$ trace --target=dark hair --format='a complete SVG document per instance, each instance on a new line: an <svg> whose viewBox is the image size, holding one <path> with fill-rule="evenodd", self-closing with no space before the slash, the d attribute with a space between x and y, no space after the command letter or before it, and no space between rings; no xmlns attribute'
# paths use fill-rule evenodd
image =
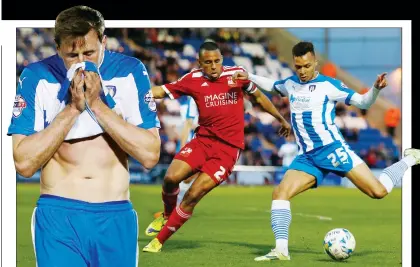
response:
<svg viewBox="0 0 420 267"><path fill-rule="evenodd" d="M314 46L312 42L301 41L294 46L292 50L292 53L294 57L300 57L310 52L314 55L315 55Z"/></svg>
<svg viewBox="0 0 420 267"><path fill-rule="evenodd" d="M220 50L219 46L215 42L211 41L207 41L203 43L200 46L199 51L199 55L201 55L203 50L212 51L216 50Z"/></svg>
<svg viewBox="0 0 420 267"><path fill-rule="evenodd" d="M55 41L58 47L63 40L69 37L81 37L87 34L90 30L94 29L96 31L99 40L102 40L104 33L105 28L103 15L98 11L89 7L80 5L69 8L59 13L56 19L55 24Z"/></svg>

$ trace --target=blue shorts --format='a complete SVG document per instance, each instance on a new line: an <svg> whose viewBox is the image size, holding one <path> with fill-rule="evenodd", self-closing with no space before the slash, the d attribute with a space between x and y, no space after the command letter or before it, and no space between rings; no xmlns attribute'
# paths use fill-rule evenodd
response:
<svg viewBox="0 0 420 267"><path fill-rule="evenodd" d="M31 229L36 259L38 267L96 267L137 266L138 258L138 217L130 201L117 201L101 203L92 203L49 195L41 195L33 212Z"/></svg>
<svg viewBox="0 0 420 267"><path fill-rule="evenodd" d="M350 149L348 145L339 141L335 141L335 142L319 148L314 149L306 153L297 156L290 165L288 169L298 170L313 175L316 179L316 183L314 187L316 187L321 184L326 175L331 172L343 177L348 172L361 163L363 163L363 161L354 151Z"/></svg>

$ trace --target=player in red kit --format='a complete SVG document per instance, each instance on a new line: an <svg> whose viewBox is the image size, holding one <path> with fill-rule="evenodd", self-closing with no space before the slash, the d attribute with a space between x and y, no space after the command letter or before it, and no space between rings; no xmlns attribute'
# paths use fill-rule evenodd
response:
<svg viewBox="0 0 420 267"><path fill-rule="evenodd" d="M195 137L180 150L171 163L165 175L162 190L162 197L164 204L164 213L153 221L146 229L146 235L151 236L158 235L142 250L146 252L160 252L164 242L186 222L191 216L194 208L201 198L228 178L241 152L244 148L244 92L254 97L264 110L276 118L281 124L280 134L286 136L290 134L291 126L280 114L271 101L248 80L238 80L235 84L232 80L232 75L243 67L230 67L222 66L223 58L217 44L213 42L205 42L200 46L198 61L200 68L193 70L176 81L165 85L152 87L151 91L154 98L162 98L168 95L172 100L184 95L189 95L193 98L197 105L199 116L199 125L195 131ZM176 206L179 189L179 183L198 171L198 176L184 196L180 204Z"/></svg>

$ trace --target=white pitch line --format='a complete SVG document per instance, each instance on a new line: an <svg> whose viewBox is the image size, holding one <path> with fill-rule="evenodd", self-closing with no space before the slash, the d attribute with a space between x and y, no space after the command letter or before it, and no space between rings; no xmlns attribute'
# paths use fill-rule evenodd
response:
<svg viewBox="0 0 420 267"><path fill-rule="evenodd" d="M330 221L333 219L330 217L318 215L314 215L299 213L295 213L292 215L296 215L304 217L309 217L316 218L320 220L326 220Z"/></svg>

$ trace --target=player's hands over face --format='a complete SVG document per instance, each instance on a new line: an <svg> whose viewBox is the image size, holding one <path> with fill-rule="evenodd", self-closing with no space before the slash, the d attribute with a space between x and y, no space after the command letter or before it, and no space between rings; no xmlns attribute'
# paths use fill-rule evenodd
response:
<svg viewBox="0 0 420 267"><path fill-rule="evenodd" d="M281 136L288 137L291 131L291 125L285 120L281 120L283 121L279 121L281 125L281 127L279 131L278 132L279 135Z"/></svg>
<svg viewBox="0 0 420 267"><path fill-rule="evenodd" d="M84 88L85 83L83 75L83 71L80 67L75 73L73 78L69 89L71 93L71 101L70 106L76 109L80 112L83 112L85 109L85 98L84 91L83 86Z"/></svg>
<svg viewBox="0 0 420 267"><path fill-rule="evenodd" d="M232 82L236 83L236 80L248 80L249 76L247 72L240 71L236 71L232 76Z"/></svg>
<svg viewBox="0 0 420 267"><path fill-rule="evenodd" d="M380 90L384 88L388 85L386 78L386 74L388 73L383 73L379 75L378 76L374 84L374 87Z"/></svg>
<svg viewBox="0 0 420 267"><path fill-rule="evenodd" d="M95 102L99 100L100 101L99 95L101 90L101 81L99 76L97 73L89 71L84 71L85 77L85 83L86 87L85 96L87 104L88 104L90 108Z"/></svg>

